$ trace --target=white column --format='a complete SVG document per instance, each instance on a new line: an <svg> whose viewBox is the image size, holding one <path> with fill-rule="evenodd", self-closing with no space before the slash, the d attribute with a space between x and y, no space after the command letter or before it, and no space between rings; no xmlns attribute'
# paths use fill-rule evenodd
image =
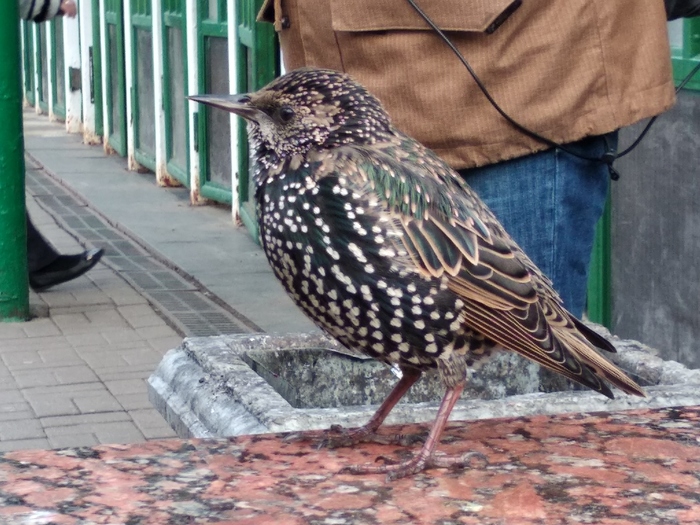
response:
<svg viewBox="0 0 700 525"><path fill-rule="evenodd" d="M64 70L63 75L65 86L65 109L66 115L65 122L66 130L70 133L80 133L82 126L82 116L81 107L82 89L79 87L73 91L71 90L70 73L69 75L70 68L81 70L80 27L80 16L76 16L75 18L63 17L63 25Z"/></svg>
<svg viewBox="0 0 700 525"><path fill-rule="evenodd" d="M167 170L165 131L165 117L163 97L164 67L164 53L168 52L163 47L162 0L152 0L151 5L152 18L153 60L154 89L155 127L155 142L156 182L162 186L171 186L180 185L177 181L168 175Z"/></svg>
<svg viewBox="0 0 700 525"><path fill-rule="evenodd" d="M187 54L187 85L186 94L191 95L198 94L199 90L198 83L199 66L198 55L198 21L197 0L186 0ZM190 199L192 204L200 204L207 201L200 196L200 169L199 154L196 148L195 136L197 137L196 121L198 109L198 104L190 101L188 105L188 121L190 141L189 148L189 157Z"/></svg>
<svg viewBox="0 0 700 525"><path fill-rule="evenodd" d="M231 186L232 190L232 218L236 223L240 222L240 218L239 209L240 205L239 176L238 168L239 164L238 153L238 117L233 114L230 115L231 137L231 152L232 182ZM237 93L237 58L236 49L237 45L236 30L237 21L236 17L235 0L227 0L228 39L229 71L229 93Z"/></svg>
<svg viewBox="0 0 700 525"><path fill-rule="evenodd" d="M51 37L53 29L47 21L46 23L45 33L46 37L43 46L42 52L46 54L47 74L47 103L49 120L55 121L56 117L54 111L54 98L53 94L55 90L54 84L56 79L54 74L55 68L53 53L53 38Z"/></svg>
<svg viewBox="0 0 700 525"><path fill-rule="evenodd" d="M101 42L94 42L92 19L93 21L93 9L91 0L80 1L79 12L80 62L81 75L82 131L84 144L99 144L101 139L96 132L96 114L103 108L96 108L94 100L94 92L97 88L97 84L101 82L101 78L94 78L92 68L92 60L101 53Z"/></svg>
<svg viewBox="0 0 700 525"><path fill-rule="evenodd" d="M131 0L124 0L123 5L124 48L125 89L126 107L127 148L127 165L129 170L137 171L141 168L135 158L135 140L134 117L134 101L132 98L134 83L133 74L133 49L135 45L131 22Z"/></svg>

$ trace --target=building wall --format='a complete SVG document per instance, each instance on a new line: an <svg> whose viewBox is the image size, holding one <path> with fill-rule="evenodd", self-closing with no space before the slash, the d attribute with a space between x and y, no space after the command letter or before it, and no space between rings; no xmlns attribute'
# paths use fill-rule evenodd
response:
<svg viewBox="0 0 700 525"><path fill-rule="evenodd" d="M639 340L664 352L662 357L679 361L691 367L700 368L700 92L683 91L673 109L658 119L647 136L637 149L616 163L622 179L612 184L612 232L613 332L621 337ZM639 124L621 132L620 149L632 142L644 125Z"/></svg>

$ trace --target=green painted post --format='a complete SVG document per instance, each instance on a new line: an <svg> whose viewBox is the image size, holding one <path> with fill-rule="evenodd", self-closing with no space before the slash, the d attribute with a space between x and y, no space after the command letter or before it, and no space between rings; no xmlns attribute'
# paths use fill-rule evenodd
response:
<svg viewBox="0 0 700 525"><path fill-rule="evenodd" d="M0 321L15 321L26 320L29 315L24 188L24 147L22 131L22 94L20 60L20 39L18 1L6 2L4 15L0 19L0 46L4 57L0 62L0 150Z"/></svg>

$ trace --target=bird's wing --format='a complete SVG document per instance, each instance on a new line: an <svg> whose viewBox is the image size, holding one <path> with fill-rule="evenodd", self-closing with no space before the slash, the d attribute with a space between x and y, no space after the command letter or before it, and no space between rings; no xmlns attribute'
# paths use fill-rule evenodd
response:
<svg viewBox="0 0 700 525"><path fill-rule="evenodd" d="M402 242L410 256L410 262L427 278L446 279L448 287L465 303L460 315L466 327L484 335L493 341L569 378L612 398L612 394L602 377L628 393L644 395L639 386L592 349L592 343L614 351L612 345L600 337L592 338L580 330L577 321L563 307L560 299L549 282L505 231L492 213L474 193L449 167L433 154L411 141L408 146L377 148L345 147L326 153L328 172L343 178L344 184L358 195L364 195L369 205L392 217L403 229Z"/></svg>

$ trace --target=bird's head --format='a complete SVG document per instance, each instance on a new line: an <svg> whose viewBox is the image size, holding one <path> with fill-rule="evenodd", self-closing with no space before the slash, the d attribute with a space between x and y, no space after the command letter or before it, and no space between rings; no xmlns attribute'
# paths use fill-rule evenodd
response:
<svg viewBox="0 0 700 525"><path fill-rule="evenodd" d="M187 98L237 114L248 121L248 132L252 144L272 151L280 157L306 153L312 148L329 148L347 144L371 144L384 134L391 133L391 124L388 116L377 99L362 86L345 74L330 70L303 68L287 73L256 92L236 95L198 95Z"/></svg>

